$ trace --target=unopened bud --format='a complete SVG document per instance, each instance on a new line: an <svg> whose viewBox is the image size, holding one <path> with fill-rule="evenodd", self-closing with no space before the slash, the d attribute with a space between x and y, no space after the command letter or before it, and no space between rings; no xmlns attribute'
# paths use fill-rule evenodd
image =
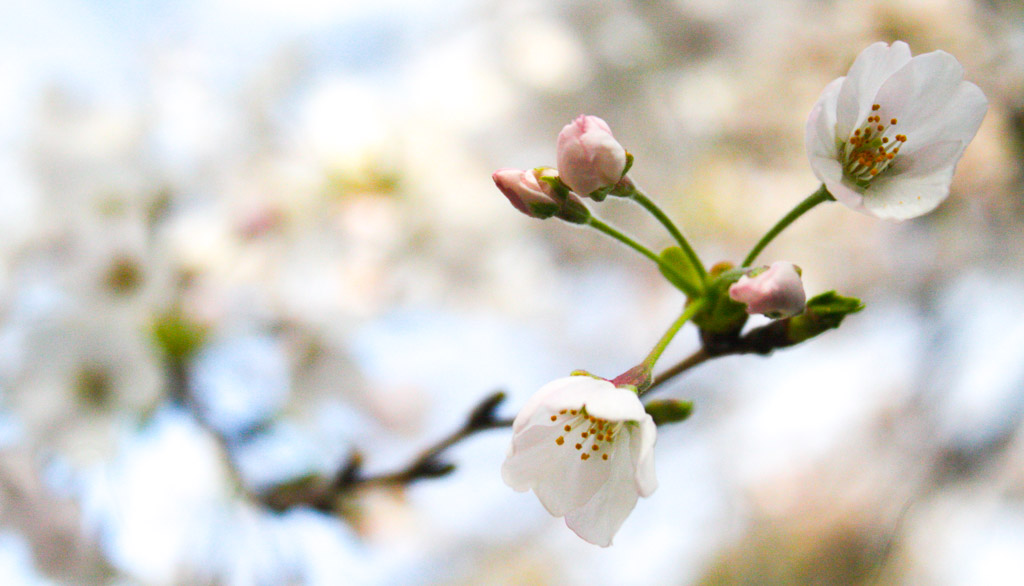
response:
<svg viewBox="0 0 1024 586"><path fill-rule="evenodd" d="M793 316L803 312L806 299L799 268L792 263L779 261L763 269L757 269L742 277L729 288L729 295L733 300L746 305L747 314L762 314L775 319Z"/></svg>
<svg viewBox="0 0 1024 586"><path fill-rule="evenodd" d="M499 189L516 209L531 217L545 219L554 216L566 221L579 224L585 223L590 218L590 212L582 202L560 179L556 170L551 168L539 168L531 170L502 169L493 173L492 178Z"/></svg>
<svg viewBox="0 0 1024 586"><path fill-rule="evenodd" d="M625 149L615 140L607 123L597 116L581 115L563 128L557 138L557 164L561 180L578 194L600 200L621 180L628 167L628 156Z"/></svg>
<svg viewBox="0 0 1024 586"><path fill-rule="evenodd" d="M552 187L545 182L538 181L537 174L534 170L502 169L493 173L492 178L499 189L516 209L531 217L542 219L550 217L559 210L560 204Z"/></svg>

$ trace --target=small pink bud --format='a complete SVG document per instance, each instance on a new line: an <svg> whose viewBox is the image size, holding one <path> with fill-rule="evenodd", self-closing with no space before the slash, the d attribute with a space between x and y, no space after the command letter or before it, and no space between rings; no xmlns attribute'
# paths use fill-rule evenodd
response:
<svg viewBox="0 0 1024 586"><path fill-rule="evenodd" d="M597 116L581 115L563 128L558 137L557 144L557 164L561 180L575 192L583 196L588 196L599 190L611 188L622 178L626 169L627 154L624 148L615 140L607 123Z"/></svg>
<svg viewBox="0 0 1024 586"><path fill-rule="evenodd" d="M543 219L550 217L558 212L561 206L552 187L545 182L538 180L539 170L501 169L492 174L492 178L499 189L517 210L531 217Z"/></svg>
<svg viewBox="0 0 1024 586"><path fill-rule="evenodd" d="M747 275L743 276L729 288L729 296L735 301L746 304L748 314L763 314L772 318L790 317L801 313L805 307L806 299L799 268L791 262L779 261L760 270L756 269Z"/></svg>

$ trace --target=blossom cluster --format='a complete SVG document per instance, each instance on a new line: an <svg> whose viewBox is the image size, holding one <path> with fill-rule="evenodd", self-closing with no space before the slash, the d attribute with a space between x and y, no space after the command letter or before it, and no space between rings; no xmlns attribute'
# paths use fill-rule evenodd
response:
<svg viewBox="0 0 1024 586"><path fill-rule="evenodd" d="M615 139L606 121L584 114L566 125L557 136L557 168L503 169L493 173L494 183L517 210L535 219L556 218L596 228L654 261L663 275L687 296L684 310L647 357L634 368L610 380L584 373L551 381L536 392L513 421L513 435L502 470L503 480L517 491L533 490L544 507L583 539L607 547L640 498L656 491L653 451L658 425L685 419L691 408L641 402L641 396L652 387L652 369L667 345L687 320L698 326L703 347L700 360L727 353L765 353L802 342L840 324L842 318L863 308L859 300L827 292L807 300L800 268L788 260L755 266L757 255L796 218L821 203L833 201L877 218L901 221L932 211L948 196L955 167L980 125L988 105L979 87L963 79L964 71L954 57L941 51L912 57L906 42L872 44L857 57L847 75L828 84L811 111L806 124L806 149L812 171L823 185L766 233L738 267L729 261L706 268L676 225L627 176L634 159ZM594 217L584 201L600 202L610 195L631 199L645 208L666 228L677 244L656 253ZM768 326L742 333L749 314L761 314L775 320ZM684 362L674 375L690 366Z"/></svg>

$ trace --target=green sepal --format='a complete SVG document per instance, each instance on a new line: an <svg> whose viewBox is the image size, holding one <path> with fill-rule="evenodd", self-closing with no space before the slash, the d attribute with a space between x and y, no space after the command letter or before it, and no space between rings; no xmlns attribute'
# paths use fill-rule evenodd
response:
<svg viewBox="0 0 1024 586"><path fill-rule="evenodd" d="M563 202L561 209L555 214L558 218L570 223L579 224L585 224L590 219L591 215L588 208L574 199L568 199Z"/></svg>
<svg viewBox="0 0 1024 586"><path fill-rule="evenodd" d="M683 421L689 418L693 411L693 406L692 402L679 400L655 400L644 405L645 410L653 419L655 424L659 426L663 424L676 423Z"/></svg>
<svg viewBox="0 0 1024 586"><path fill-rule="evenodd" d="M816 336L830 329L838 328L845 317L850 314L859 312L864 308L864 304L857 298L840 296L834 291L829 291L818 295L808 300L804 313L789 319L787 327L787 338L792 344L796 344Z"/></svg>
<svg viewBox="0 0 1024 586"><path fill-rule="evenodd" d="M557 203L551 202L535 202L527 204L531 216L540 219L547 219L554 215L558 212L560 207Z"/></svg>
<svg viewBox="0 0 1024 586"><path fill-rule="evenodd" d="M748 317L745 305L731 299L728 292L731 285L747 272L741 268L737 269L725 264L721 264L712 268L710 275L712 279L705 293L706 303L705 307L693 317L693 321L703 332L714 334L730 334L738 333L746 322Z"/></svg>
<svg viewBox="0 0 1024 586"><path fill-rule="evenodd" d="M576 224L585 224L591 216L589 209L572 196L570 188L556 175L550 174L545 174L546 169L542 167L535 169L538 180L544 182L551 187L558 204L549 204L554 206L553 211L542 217L546 218L553 215L565 221ZM546 204L533 204L543 206L540 213L547 213L551 208ZM534 210L533 205L530 210Z"/></svg>
<svg viewBox="0 0 1024 586"><path fill-rule="evenodd" d="M623 177L626 175L633 165L634 161L633 155L627 151L626 154L626 162L621 175Z"/></svg>
<svg viewBox="0 0 1024 586"><path fill-rule="evenodd" d="M690 261L688 257L680 247L675 246L664 249L658 256L662 262L658 265L661 273L669 282L689 296L699 296L703 290L703 281L700 274Z"/></svg>
<svg viewBox="0 0 1024 586"><path fill-rule="evenodd" d="M553 174L555 170L550 168L543 167L539 167L534 169L537 179L544 182L549 185L552 189L556 198L561 202L565 201L570 197L571 190L560 178L557 174Z"/></svg>
<svg viewBox="0 0 1024 586"><path fill-rule="evenodd" d="M606 186L593 191L589 194L586 194L586 197L595 201L600 202L604 201L609 194L613 192L614 186Z"/></svg>

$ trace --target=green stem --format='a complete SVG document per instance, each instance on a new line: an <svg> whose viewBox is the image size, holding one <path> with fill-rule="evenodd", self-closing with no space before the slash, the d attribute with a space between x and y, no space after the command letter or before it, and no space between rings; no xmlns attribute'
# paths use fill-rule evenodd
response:
<svg viewBox="0 0 1024 586"><path fill-rule="evenodd" d="M748 254L741 266L746 267L750 266L765 247L780 233L799 217L819 204L828 201L835 201L823 183L819 189L802 201L772 227L758 242Z"/></svg>
<svg viewBox="0 0 1024 586"><path fill-rule="evenodd" d="M634 186L629 196L629 198L638 203L654 216L666 229L679 245L688 258L694 269L698 274L702 283L706 282L707 273L703 264L698 256L683 234L666 214L651 200L647 196Z"/></svg>
<svg viewBox="0 0 1024 586"><path fill-rule="evenodd" d="M649 249L616 229L610 226L591 215L585 223L591 226L628 246L659 265L662 269L671 273L678 275L674 268L664 262L659 256ZM700 291L694 290L686 290L685 293L692 298L700 297ZM681 275L678 280L682 280Z"/></svg>
<svg viewBox="0 0 1024 586"><path fill-rule="evenodd" d="M697 299L686 306L681 314L672 324L641 364L641 365L652 371L657 361L683 325L688 321L703 307L704 299Z"/></svg>
<svg viewBox="0 0 1024 586"><path fill-rule="evenodd" d="M591 215L585 223L589 225L619 241L626 245L660 265L661 261L657 254L616 229L610 226Z"/></svg>

